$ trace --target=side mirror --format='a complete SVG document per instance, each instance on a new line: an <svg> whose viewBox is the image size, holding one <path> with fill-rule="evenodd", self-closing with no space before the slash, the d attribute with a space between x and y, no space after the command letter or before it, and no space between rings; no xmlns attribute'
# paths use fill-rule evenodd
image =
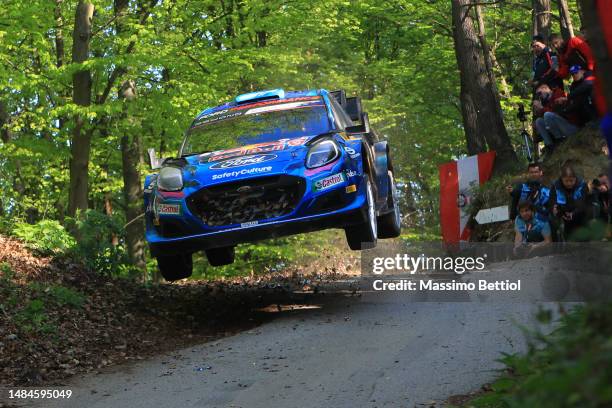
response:
<svg viewBox="0 0 612 408"><path fill-rule="evenodd" d="M154 148L149 148L147 150L149 158L149 163L152 170L155 170L160 169L163 162L163 159L157 157L156 152Z"/></svg>

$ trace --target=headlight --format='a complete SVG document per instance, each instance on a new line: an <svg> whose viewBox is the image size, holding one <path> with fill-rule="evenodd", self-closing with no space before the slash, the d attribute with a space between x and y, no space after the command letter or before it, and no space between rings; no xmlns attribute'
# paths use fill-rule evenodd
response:
<svg viewBox="0 0 612 408"><path fill-rule="evenodd" d="M306 168L315 168L320 167L333 161L337 159L339 155L339 151L337 146L335 142L327 139L322 141L315 143L310 149L307 155L306 160Z"/></svg>
<svg viewBox="0 0 612 408"><path fill-rule="evenodd" d="M183 184L182 173L181 169L174 167L163 167L160 171L157 180L157 184L159 189L167 191L177 191L183 189Z"/></svg>

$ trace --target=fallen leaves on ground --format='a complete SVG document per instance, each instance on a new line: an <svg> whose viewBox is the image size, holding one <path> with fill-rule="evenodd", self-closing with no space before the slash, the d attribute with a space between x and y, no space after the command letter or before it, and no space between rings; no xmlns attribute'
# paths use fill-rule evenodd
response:
<svg viewBox="0 0 612 408"><path fill-rule="evenodd" d="M359 271L358 260L331 254L322 257L323 264L312 263L303 270L295 268L271 275L220 281L187 281L146 285L132 280L102 276L69 259L42 257L30 252L18 240L0 236L0 385L21 385L61 384L62 380L77 373L95 371L114 364L141 359L154 354L232 334L259 324L264 317L254 310L271 304L300 303L310 294L317 293L321 284L343 279Z"/></svg>

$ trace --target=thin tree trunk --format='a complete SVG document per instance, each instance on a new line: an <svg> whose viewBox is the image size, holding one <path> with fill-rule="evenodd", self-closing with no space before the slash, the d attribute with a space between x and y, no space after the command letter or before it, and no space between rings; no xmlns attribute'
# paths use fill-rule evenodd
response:
<svg viewBox="0 0 612 408"><path fill-rule="evenodd" d="M113 207L111 199L111 193L106 192L104 196L104 212L109 218L113 216ZM113 233L111 235L111 244L113 247L117 247L119 243L119 238L117 234Z"/></svg>
<svg viewBox="0 0 612 408"><path fill-rule="evenodd" d="M11 138L11 134L7 127L9 123L9 115L6 107L3 101L0 99L0 139L4 144L8 143Z"/></svg>
<svg viewBox="0 0 612 408"><path fill-rule="evenodd" d="M56 58L56 63L57 67L61 67L64 63L65 53L65 49L63 33L63 17L61 8L62 6L63 0L56 0L56 5L54 11L54 15L56 24L55 31Z"/></svg>
<svg viewBox="0 0 612 408"><path fill-rule="evenodd" d="M484 58L485 65L491 86L493 87L494 93L498 104L500 104L499 97L499 93L495 76L493 69L493 62L492 53L490 49L486 40L486 31L482 8L480 4L475 5L475 11L478 23L479 29L479 33L478 35L482 49Z"/></svg>
<svg viewBox="0 0 612 408"><path fill-rule="evenodd" d="M550 36L551 26L551 7L550 0L533 0L533 35L541 35L547 43Z"/></svg>
<svg viewBox="0 0 612 408"><path fill-rule="evenodd" d="M142 217L142 207L143 193L139 167L141 160L141 139L140 132L136 131L131 138L127 131L121 138L120 145L122 158L123 192L125 204L125 214L127 223L126 230L126 247L130 263L138 269L142 271L143 281L147 281L147 274L145 254L146 244L144 234L144 223ZM116 16L115 26L118 36L125 30L125 23L122 17L127 11L129 4L128 0L114 0L114 12ZM126 104L135 99L137 95L135 81L127 80L122 83L118 96ZM123 71L123 67L116 68Z"/></svg>
<svg viewBox="0 0 612 408"><path fill-rule="evenodd" d="M85 211L88 207L88 168L91 144L92 130L86 128L85 120L82 115L76 114L71 147L70 174L69 201L69 215L74 216L79 211ZM73 35L72 59L73 63L82 63L88 60L94 5L80 0L76 8L75 23ZM76 105L83 106L89 106L91 102L92 83L90 70L82 70L73 74L73 100Z"/></svg>
<svg viewBox="0 0 612 408"><path fill-rule="evenodd" d="M452 9L455 50L461 81L461 100L468 151L471 155L484 151L483 138L490 150L496 151L497 157L495 167L497 174L511 170L518 161L504 125L499 98L495 85L488 72L480 41L474 29L474 22L470 15L471 0L452 0Z"/></svg>
<svg viewBox="0 0 612 408"><path fill-rule="evenodd" d="M563 39L567 40L574 37L574 31L570 14L567 2L567 0L557 0L558 2L561 32Z"/></svg>
<svg viewBox="0 0 612 408"><path fill-rule="evenodd" d="M126 241L128 254L131 264L143 272L143 280L146 281L147 277L147 273L145 257L145 252L146 246L144 234L144 224L142 216L142 205L143 193L141 179L139 169L141 153L141 143L140 132L136 131L131 138L128 134L124 134L121 139L121 147L124 185L123 190L125 202L126 219L128 224L126 228ZM125 81L122 86L119 97L128 103L136 97L136 90L134 81Z"/></svg>

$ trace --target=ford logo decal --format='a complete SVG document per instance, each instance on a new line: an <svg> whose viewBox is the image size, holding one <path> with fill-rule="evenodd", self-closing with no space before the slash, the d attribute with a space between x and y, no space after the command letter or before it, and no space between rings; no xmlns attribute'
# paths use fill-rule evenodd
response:
<svg viewBox="0 0 612 408"><path fill-rule="evenodd" d="M256 164L276 159L278 155L272 154L262 154L260 155L252 155L250 156L233 158L225 160L210 166L209 169L224 169L244 166Z"/></svg>

